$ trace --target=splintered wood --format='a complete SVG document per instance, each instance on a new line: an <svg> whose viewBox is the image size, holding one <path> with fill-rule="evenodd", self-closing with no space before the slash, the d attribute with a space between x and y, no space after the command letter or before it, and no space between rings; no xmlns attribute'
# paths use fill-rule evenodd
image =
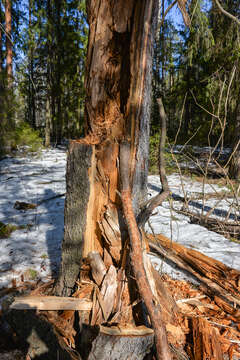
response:
<svg viewBox="0 0 240 360"><path fill-rule="evenodd" d="M184 281L174 280L165 275L165 284L175 300L179 309L180 320L180 327L187 336L191 335L192 339L192 343L185 343L189 357L192 359L215 360L225 359L227 354L227 359L240 359L240 308L239 304L240 298L240 272L230 268L222 263L204 255L196 251L175 243L161 235L152 236L146 235L150 241L150 248L174 262L181 268L187 270L199 280L201 285L197 288L189 283Z"/></svg>
<svg viewBox="0 0 240 360"><path fill-rule="evenodd" d="M144 260L144 267L148 277L154 281L153 293L156 300L161 304L163 320L166 326L168 341L173 352L173 359L212 360L240 360L240 309L239 305L240 295L240 272L204 255L175 243L161 235L152 236L146 235L150 243L150 248L170 259L183 268L195 275L200 282L200 286L193 285L185 281L173 280L167 275L160 275L151 265L147 259ZM148 337L154 332L151 328L143 326L137 326L132 317L132 309L142 304L139 297L132 301L129 296L128 285L125 270L127 258L127 245L121 257L121 267L117 268L111 262L107 267L100 254L96 251L89 253L86 265L82 266L88 276L84 277L77 282L78 288L71 298L43 296L44 292L49 294L49 284L45 285L32 291L32 296L17 298L12 305L13 309L64 310L59 313L55 311L48 311L44 313L68 346L74 349L75 345L74 314L77 309L81 320L83 315L89 317L90 325L99 325L100 332L96 342L106 342L107 337ZM116 224L115 231L119 231Z"/></svg>
<svg viewBox="0 0 240 360"><path fill-rule="evenodd" d="M223 355L220 344L218 335L218 331L210 325L208 321L202 318L194 318L192 321L193 333L193 337L194 359L197 360L207 359L212 360L218 359L219 360L223 360Z"/></svg>

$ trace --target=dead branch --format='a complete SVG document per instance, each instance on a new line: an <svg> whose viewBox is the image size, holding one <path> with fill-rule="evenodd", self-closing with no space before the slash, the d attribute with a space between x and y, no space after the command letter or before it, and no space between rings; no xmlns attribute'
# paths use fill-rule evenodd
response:
<svg viewBox="0 0 240 360"><path fill-rule="evenodd" d="M168 14L168 13L174 6L177 2L177 0L174 0L168 7L163 15L161 20L159 24L158 25L157 29L157 33L159 32L161 27L162 27L167 14Z"/></svg>
<svg viewBox="0 0 240 360"><path fill-rule="evenodd" d="M53 200L57 198L63 197L67 194L65 193L60 193L62 194L58 194L42 200L37 203L37 205L40 205L51 200Z"/></svg>
<svg viewBox="0 0 240 360"><path fill-rule="evenodd" d="M190 221L194 224L198 224L210 230L225 236L228 237L232 237L240 239L240 223L238 222L228 222L224 220L222 221L218 219L210 217L207 215L202 215L198 214L186 209L181 210L173 209L175 211L182 214L187 216L190 217Z"/></svg>
<svg viewBox="0 0 240 360"><path fill-rule="evenodd" d="M183 19L185 24L185 26L189 27L191 23L189 15L186 9L187 0L179 0L177 1L178 5L178 6L182 14Z"/></svg>
<svg viewBox="0 0 240 360"><path fill-rule="evenodd" d="M128 229L130 240L131 250L130 255L134 274L138 287L139 292L147 308L155 334L155 339L157 354L157 358L160 360L168 360L172 359L171 351L170 351L167 339L165 324L163 323L161 307L157 300L153 294L144 269L143 252L141 242L141 237L135 217L132 204L131 193L129 182L129 168L130 148L129 143L123 142L120 147L120 174L122 185L122 189L121 193L122 199L123 210Z"/></svg>

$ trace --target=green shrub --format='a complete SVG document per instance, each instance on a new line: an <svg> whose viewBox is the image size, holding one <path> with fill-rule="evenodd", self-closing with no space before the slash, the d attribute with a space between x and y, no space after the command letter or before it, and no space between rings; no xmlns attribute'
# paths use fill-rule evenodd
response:
<svg viewBox="0 0 240 360"><path fill-rule="evenodd" d="M6 238L10 237L11 233L17 230L27 229L29 230L32 226L32 224L23 225L5 224L4 223L0 221L0 239L5 238Z"/></svg>
<svg viewBox="0 0 240 360"><path fill-rule="evenodd" d="M38 276L38 272L36 270L29 268L28 271L29 280L36 280L36 279Z"/></svg>
<svg viewBox="0 0 240 360"><path fill-rule="evenodd" d="M26 123L21 123L15 130L14 143L14 147L18 149L21 148L26 152L35 152L39 151L42 147L42 140L39 135L39 132L33 129Z"/></svg>
<svg viewBox="0 0 240 360"><path fill-rule="evenodd" d="M18 229L18 227L14 225L10 224L5 224L1 222L0 223L0 239L4 238L8 238L11 234L14 231Z"/></svg>

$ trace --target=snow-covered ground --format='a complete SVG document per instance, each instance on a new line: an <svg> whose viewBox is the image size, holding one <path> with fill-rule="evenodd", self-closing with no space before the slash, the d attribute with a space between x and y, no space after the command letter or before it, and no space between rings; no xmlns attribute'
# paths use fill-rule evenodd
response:
<svg viewBox="0 0 240 360"><path fill-rule="evenodd" d="M184 205L180 202L173 201L170 203L165 201L162 206L158 208L150 219L150 223L152 228L156 234L160 233L185 246L199 251L206 255L214 258L233 268L240 270L240 244L230 241L223 236L216 233L196 224L191 224L188 217L172 210L172 207L179 209ZM179 174L173 174L167 177L173 197L177 195L183 196L183 188L188 198L195 195L202 194L203 188L202 183L189 179L191 178L183 177L182 185ZM206 200L203 208L201 199L191 201L190 206L191 210L200 214L204 208L204 214L214 207L214 212L210 215L221 219L220 215L226 216L228 212L229 206L236 200L230 199L221 200L214 198ZM172 277L190 279L189 275L185 275L167 264L159 261L160 260L153 256L151 258L157 269L169 273ZM149 188L149 196L153 196L157 194L161 188L158 176L149 176L148 186ZM224 187L219 187L218 185L206 184L204 187L205 194L209 193L214 194L218 192L229 191L229 189ZM151 232L151 228L147 225L147 231Z"/></svg>
<svg viewBox="0 0 240 360"><path fill-rule="evenodd" d="M10 286L12 279L23 280L28 280L32 278L39 277L46 279L56 272L59 265L61 254L61 243L63 235L64 219L64 197L54 197L65 193L65 178L66 152L58 149L44 150L39 157L27 158L13 158L5 159L0 162L0 221L6 224L27 225L26 229L14 231L9 238L0 239L0 287ZM15 209L14 205L16 201L21 201L29 203L40 204L35 209L24 211Z"/></svg>
<svg viewBox="0 0 240 360"><path fill-rule="evenodd" d="M58 149L43 150L40 155L32 158L6 158L0 162L0 221L6 224L26 225L25 229L14 231L9 238L0 239L0 288L10 286L14 278L18 284L25 280L40 278L46 280L56 273L60 262L61 250L61 241L63 237L64 217L64 205L65 179L66 151ZM165 202L163 206L159 207L150 220L151 225L155 233L161 233L184 245L198 250L225 263L230 266L240 270L240 244L232 242L220 235L210 231L200 226L189 223L189 218L171 210L169 202ZM183 180L185 192L190 196L194 193L202 193L202 184L185 177ZM215 216L219 215L219 211L227 211L229 206L226 200L219 203L217 199L208 199L204 205L206 213L216 203ZM170 187L173 194L183 196L183 192L180 179L176 173L168 177ZM149 196L155 195L160 189L159 176L149 176ZM161 262L158 258L150 256L157 268L170 272L173 276L178 276L180 272ZM35 209L24 211L15 209L14 205L16 201L38 204ZM205 192L211 193L228 189L220 188L216 185L205 185ZM201 200L196 200L191 203L191 207L197 211L201 211ZM181 207L180 203L174 201L174 206Z"/></svg>

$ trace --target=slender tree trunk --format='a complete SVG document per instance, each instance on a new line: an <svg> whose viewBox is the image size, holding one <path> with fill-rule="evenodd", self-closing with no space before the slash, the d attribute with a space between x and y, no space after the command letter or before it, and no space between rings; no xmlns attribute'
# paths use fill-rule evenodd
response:
<svg viewBox="0 0 240 360"><path fill-rule="evenodd" d="M2 44L3 46L2 41L2 31L0 27L0 74L2 73L3 67L3 53ZM2 25L2 21L1 10L0 12L0 21ZM0 81L1 83L1 78L0 77ZM1 84L0 85L1 87Z"/></svg>
<svg viewBox="0 0 240 360"><path fill-rule="evenodd" d="M51 78L51 57L50 59L51 53L51 49L50 30L51 32L50 25L50 17L51 15L50 0L48 0L47 3L47 22L48 20L47 27L48 34L47 41L47 80L46 90L47 96L46 101L46 105L45 126L45 146L48 147L51 145L52 122L52 117L51 96L51 83L52 85Z"/></svg>
<svg viewBox="0 0 240 360"><path fill-rule="evenodd" d="M30 43L29 47L28 60L29 82L29 121L31 125L35 130L36 128L36 112L35 99L34 78L34 73L33 54L34 50L33 47L33 43L32 22L33 1L33 0L29 0L29 5L28 3L29 9L29 37Z"/></svg>
<svg viewBox="0 0 240 360"><path fill-rule="evenodd" d="M236 117L235 134L235 138L234 140L232 153L231 155L232 157L229 170L230 176L231 178L235 179L240 180L240 102L237 106L236 113Z"/></svg>
<svg viewBox="0 0 240 360"><path fill-rule="evenodd" d="M3 79L3 36L2 38L3 33L0 27L0 97L1 97L3 90L4 86ZM3 18L1 10L0 12L0 21L2 25L3 23Z"/></svg>
<svg viewBox="0 0 240 360"><path fill-rule="evenodd" d="M51 114L50 103L50 99L49 94L47 94L46 107L46 113L45 130L45 146L48 147L50 146L51 142Z"/></svg>
<svg viewBox="0 0 240 360"><path fill-rule="evenodd" d="M165 46L166 48L165 41L165 22L163 22L161 29L161 35L160 39L161 43L161 47L162 53L161 51L162 61L162 73L161 86L163 94L161 95L164 95L165 87L165 71L166 73L165 66ZM165 8L165 2L166 1L162 0L161 5L162 5L162 9L161 14L162 12L162 18L164 18Z"/></svg>
<svg viewBox="0 0 240 360"><path fill-rule="evenodd" d="M56 33L57 49L57 53L56 74L56 86L57 92L56 107L57 105L56 114L56 132L57 130L56 139L57 143L61 143L62 138L63 134L63 126L62 105L62 96L61 83L62 79L61 72L61 59L63 55L62 52L62 42L63 40L61 34L61 19L62 1L58 0L56 3L57 29L56 27L57 35Z"/></svg>
<svg viewBox="0 0 240 360"><path fill-rule="evenodd" d="M8 86L11 87L13 78L12 75L13 75L12 70L13 55L11 37L12 26L11 21L12 21L11 4L11 0L6 0L5 11L6 32L6 66L8 81Z"/></svg>
<svg viewBox="0 0 240 360"><path fill-rule="evenodd" d="M3 121L3 117L2 112L3 114L4 94L4 81L3 62L3 50L2 45L3 47L2 36L2 31L0 27L0 104L1 102L0 111L0 117L2 120L1 119L0 129L1 133L3 132L3 128L4 126ZM3 142L1 134L0 137L0 157L3 150ZM1 25L3 22L1 8L0 10L0 19Z"/></svg>

